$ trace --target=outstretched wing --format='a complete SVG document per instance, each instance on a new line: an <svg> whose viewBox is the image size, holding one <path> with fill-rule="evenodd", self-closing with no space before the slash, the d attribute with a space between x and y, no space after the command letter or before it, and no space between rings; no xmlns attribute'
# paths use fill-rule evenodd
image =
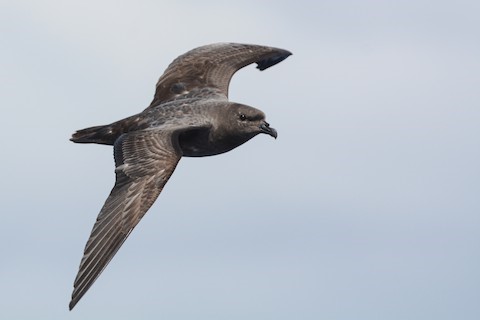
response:
<svg viewBox="0 0 480 320"><path fill-rule="evenodd" d="M114 149L116 168L116 183L99 214L85 248L84 255L81 261L78 274L74 282L74 288L69 306L71 310L95 281L119 249L128 236L156 199L173 172L182 155L178 145L178 137L175 131L146 130L134 132L122 135L115 143Z"/></svg>
<svg viewBox="0 0 480 320"><path fill-rule="evenodd" d="M228 98L228 88L230 80L234 73L240 69L252 63L257 63L257 68L263 70L280 62L292 54L286 50L270 47L244 44L228 43L219 43L204 46L194 49L180 56L173 61L166 70L157 83L155 95L150 107L156 106L164 102L186 95L194 96L196 95L221 94ZM200 90L207 88L211 90Z"/></svg>

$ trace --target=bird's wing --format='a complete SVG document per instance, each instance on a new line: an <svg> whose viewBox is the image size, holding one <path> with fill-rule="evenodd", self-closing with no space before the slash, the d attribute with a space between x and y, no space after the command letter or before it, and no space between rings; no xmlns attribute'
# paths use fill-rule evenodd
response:
<svg viewBox="0 0 480 320"><path fill-rule="evenodd" d="M86 245L77 276L74 282L74 288L69 306L71 310L95 281L119 249L128 236L156 199L173 172L181 156L181 151L178 145L178 131L145 130L124 134L114 144L116 182L111 192L98 216Z"/></svg>
<svg viewBox="0 0 480 320"><path fill-rule="evenodd" d="M257 63L257 68L263 70L280 62L289 56L291 52L281 49L265 46L230 43L219 43L204 46L194 49L180 56L173 61L165 71L157 83L155 95L150 107L156 106L164 102L172 100L184 96L207 96L210 94L219 94L228 97L228 87L231 78L236 71L252 63Z"/></svg>

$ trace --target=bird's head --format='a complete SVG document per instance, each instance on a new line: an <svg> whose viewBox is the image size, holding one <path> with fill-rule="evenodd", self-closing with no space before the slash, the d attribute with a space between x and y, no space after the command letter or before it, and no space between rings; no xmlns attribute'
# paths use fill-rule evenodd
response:
<svg viewBox="0 0 480 320"><path fill-rule="evenodd" d="M264 133L269 135L277 139L277 132L274 128L270 127L269 123L265 121L265 114L261 111L252 107L245 105L234 103L229 106L228 110L226 115L228 118L229 127L237 133L251 138L255 136L260 133Z"/></svg>

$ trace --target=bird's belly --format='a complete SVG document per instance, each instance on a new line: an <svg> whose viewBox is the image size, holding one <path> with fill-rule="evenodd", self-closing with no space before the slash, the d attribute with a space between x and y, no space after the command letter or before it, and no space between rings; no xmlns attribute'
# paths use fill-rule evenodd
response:
<svg viewBox="0 0 480 320"><path fill-rule="evenodd" d="M237 146L231 146L225 147L221 145L215 144L216 145L208 144L201 145L195 144L191 145L187 144L180 147L182 148L183 156L190 157L198 157L211 156L219 154L224 153L231 150Z"/></svg>
<svg viewBox="0 0 480 320"><path fill-rule="evenodd" d="M215 143L210 140L209 131L201 129L197 130L193 130L182 133L179 137L179 141L180 147L182 151L182 155L188 157L197 157L210 156L220 154L228 151L236 147L236 145L226 144L222 143L222 141L218 141Z"/></svg>
<svg viewBox="0 0 480 320"><path fill-rule="evenodd" d="M183 156L190 157L199 157L216 155L227 152L241 145L255 136L257 133L246 135L224 135L211 137L209 130L201 129L194 130L190 130L179 135L179 143L182 150Z"/></svg>

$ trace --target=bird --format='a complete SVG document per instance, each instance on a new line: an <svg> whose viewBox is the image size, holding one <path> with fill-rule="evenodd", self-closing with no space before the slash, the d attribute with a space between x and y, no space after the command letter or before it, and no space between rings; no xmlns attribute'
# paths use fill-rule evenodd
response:
<svg viewBox="0 0 480 320"><path fill-rule="evenodd" d="M96 126L76 131L70 140L76 143L93 143L113 146L115 167L115 184L99 213L86 245L74 283L69 309L72 310L103 271L135 227L156 200L182 157L200 157L218 155L229 151L241 145L261 133L277 138L277 131L266 122L264 113L258 109L241 103L229 101L228 96L229 83L235 72L248 65L256 62L258 70L262 71L282 61L293 53L287 50L266 46L235 43L215 43L193 49L176 58L167 68L157 82L153 100L147 108L139 113L107 125Z"/></svg>

